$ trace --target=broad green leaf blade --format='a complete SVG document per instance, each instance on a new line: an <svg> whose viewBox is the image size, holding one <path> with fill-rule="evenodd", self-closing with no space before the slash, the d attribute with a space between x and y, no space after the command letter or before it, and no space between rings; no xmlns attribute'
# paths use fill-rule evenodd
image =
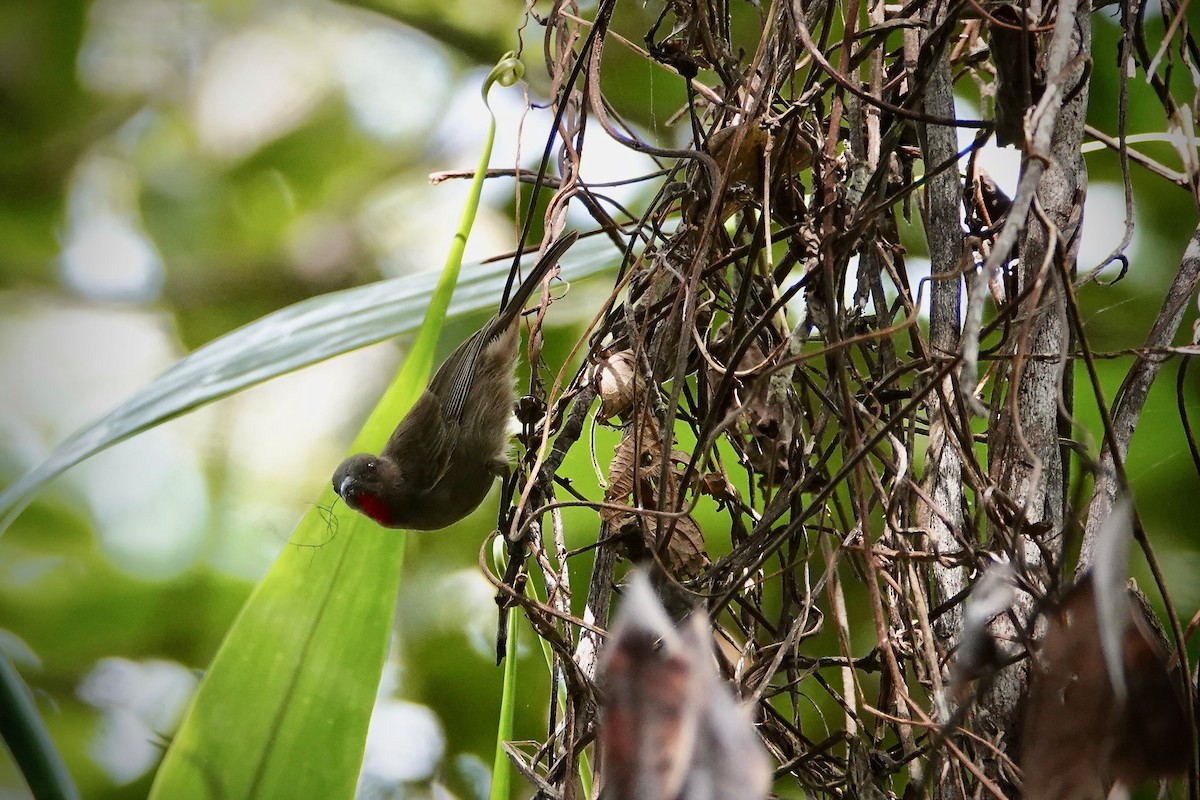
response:
<svg viewBox="0 0 1200 800"><path fill-rule="evenodd" d="M46 460L0 494L1 534L44 484L79 462L120 441L215 400L299 368L418 328L427 310L439 273L424 273L315 297L282 309L199 348L102 419L78 431L56 448ZM472 266L456 290L447 314L453 316L495 307L507 277L509 262ZM577 245L564 261L563 278L576 279L602 271L608 261L601 256L601 242L585 249Z"/></svg>
<svg viewBox="0 0 1200 800"><path fill-rule="evenodd" d="M208 798L232 800L243 798L352 797L360 767L366 732L386 652L398 586L405 533L383 530L339 504L332 527L317 507L306 513L287 547L252 594L221 647L156 777L151 798ZM356 440L356 449L378 447L422 390L428 367L420 375L414 353ZM320 501L327 507L334 498L330 487Z"/></svg>
<svg viewBox="0 0 1200 800"><path fill-rule="evenodd" d="M320 538L329 518L316 506L303 517L292 543L319 545L306 564L301 547L286 548L252 595L222 645L157 776L151 798L219 798L223 800L312 797L351 798L354 794L391 628L406 534L381 530L342 505L333 532L345 532L331 541ZM484 150L460 228L431 297L424 320L405 365L355 441L351 451L379 451L397 421L415 403L429 379L435 347L458 281L462 251L471 228L491 150L490 140ZM321 503L327 507L333 500L332 487L326 487ZM494 71L485 84L484 97L496 75Z"/></svg>
<svg viewBox="0 0 1200 800"><path fill-rule="evenodd" d="M222 800L306 797L348 798L353 796L391 624L405 539L403 533L381 531L364 520L341 516L339 533L331 544L315 552L294 547L282 554L246 605L214 661L186 721L175 738L158 773L150 798L210 798ZM314 511L297 532L297 536L322 535L324 523Z"/></svg>
<svg viewBox="0 0 1200 800"><path fill-rule="evenodd" d="M319 506L309 509L287 546L247 602L217 654L156 777L150 798L213 798L217 800L312 797L343 798L353 797L390 632L406 534L382 529L338 503L332 518ZM457 265L445 269L428 307L428 315L406 363L354 442L352 452L379 449L427 384L437 339L457 276ZM327 509L335 498L330 486L324 492L319 503Z"/></svg>

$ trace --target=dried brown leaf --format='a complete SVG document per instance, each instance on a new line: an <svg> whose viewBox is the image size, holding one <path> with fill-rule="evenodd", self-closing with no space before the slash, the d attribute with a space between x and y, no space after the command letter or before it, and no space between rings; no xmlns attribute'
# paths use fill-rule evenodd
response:
<svg viewBox="0 0 1200 800"><path fill-rule="evenodd" d="M1091 576L1087 576L1071 591L1050 616L1049 628L1035 662L1028 696L1023 743L1024 796L1030 800L1075 800L1104 796L1115 780L1131 787L1147 779L1165 777L1181 772L1187 768L1189 735L1177 684L1178 674L1168 673L1164 649L1140 605L1129 603L1122 641L1122 661L1128 695L1125 703L1117 700L1100 645L1095 594Z"/></svg>
<svg viewBox="0 0 1200 800"><path fill-rule="evenodd" d="M604 690L604 708L598 736L601 751L600 772L604 784L602 796L627 800L754 800L765 797L770 787L771 771L768 757L756 733L752 718L719 676L713 656L713 637L706 614L699 608L678 628L672 623L643 570L635 571L601 660L600 680Z"/></svg>
<svg viewBox="0 0 1200 800"><path fill-rule="evenodd" d="M639 426L631 426L617 448L610 464L605 502L609 504L629 504L629 510L607 507L600 510L601 518L619 535L624 535L623 544L630 558L637 560L649 557L669 528L673 528L664 558L666 567L676 576L695 575L709 563L701 529L692 516L686 513L675 517L638 513L632 502L640 502L642 508L653 510L661 507L671 512L679 506L682 471L690 457L681 451L672 451L664 485L659 485L663 473L657 421L647 412L643 412Z"/></svg>

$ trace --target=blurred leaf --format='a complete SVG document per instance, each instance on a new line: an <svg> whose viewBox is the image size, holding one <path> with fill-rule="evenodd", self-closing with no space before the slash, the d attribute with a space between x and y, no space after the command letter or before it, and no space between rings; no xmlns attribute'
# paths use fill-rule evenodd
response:
<svg viewBox="0 0 1200 800"><path fill-rule="evenodd" d="M116 443L212 401L302 367L416 329L427 310L438 274L430 272L394 279L316 297L282 309L199 348L108 415L70 436L42 463L0 494L1 534L44 484L82 460ZM464 281L458 286L448 312L451 317L494 306L503 289L509 267L508 261L470 267ZM600 256L603 246L598 242L591 247L577 247L564 261L563 278L576 279L602 271L609 262Z"/></svg>
<svg viewBox="0 0 1200 800"><path fill-rule="evenodd" d="M0 734L10 753L22 772L34 796L47 800L68 799L72 800L80 795L38 712L32 694L6 655L0 651Z"/></svg>
<svg viewBox="0 0 1200 800"><path fill-rule="evenodd" d="M1021 744L1021 766L1024 776L1023 796L1029 800L1064 800L1068 798L1103 797L1117 781L1131 790L1143 781L1179 775L1188 769L1193 747L1181 689L1184 677L1169 659L1166 640L1151 612L1126 587L1119 645L1125 697L1117 695L1103 651L1100 611L1094 574L1085 575L1046 616L1047 630L1031 662L1031 680L1026 699ZM1124 499L1126 510L1117 510L1114 516L1127 516L1123 524L1128 525L1128 498Z"/></svg>

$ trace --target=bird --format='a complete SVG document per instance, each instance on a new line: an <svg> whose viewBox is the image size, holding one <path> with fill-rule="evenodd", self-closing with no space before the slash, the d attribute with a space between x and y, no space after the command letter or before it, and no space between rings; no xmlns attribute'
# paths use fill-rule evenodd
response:
<svg viewBox="0 0 1200 800"><path fill-rule="evenodd" d="M333 489L346 505L384 527L419 531L442 529L464 518L480 505L496 478L509 474L508 449L511 419L516 398L515 366L520 338L518 323L529 296L578 237L578 231L569 231L550 244L498 313L443 362L416 403L403 418L379 454L358 453L343 461L332 476Z"/></svg>

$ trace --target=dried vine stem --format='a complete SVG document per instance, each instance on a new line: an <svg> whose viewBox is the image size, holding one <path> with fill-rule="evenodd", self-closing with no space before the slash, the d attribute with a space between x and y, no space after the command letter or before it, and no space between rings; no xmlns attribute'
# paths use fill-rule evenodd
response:
<svg viewBox="0 0 1200 800"><path fill-rule="evenodd" d="M596 658L623 560L655 560L680 607L701 603L713 619L723 672L756 707L761 735L778 762L777 780L813 796L894 796L901 785L931 784L938 798L1016 795L1012 711L1023 688L1020 658L1047 594L1062 581L1071 453L1064 445L1074 416L1069 364L1087 340L1071 338L1066 305L1086 184L1080 153L1091 69L1089 9L1073 0L1047 4L1040 19L1014 23L993 5L860 2L670 3L654 8L603 0L589 20L574 4L557 2L549 14L545 49L562 137L548 184L586 210L622 254L619 278L579 346L585 362L546 388L546 416L530 430L524 482L509 535L543 524L548 535L528 540L548 599L544 604L493 579L551 644L566 687L565 708L534 755L512 751L547 796L578 796L576 765L597 721ZM999 29L1025 34L1033 54L1017 67L1038 90L1025 99L1024 171L1011 201L959 176L958 161L986 139L992 120L955 118L954 84L972 80L986 97L1002 89L988 46ZM1009 559L1021 594L1010 619L1003 669L964 691L952 669L973 580L996 559ZM656 159L657 170L629 180L646 187L644 205L627 211L581 179L597 135ZM1182 268L1114 417L1130 429L1160 357L1165 357L1196 276ZM658 75L674 75L683 105L658 114L653 138L622 118L614 89L648 62ZM597 451L579 460L607 466L606 489L567 473L569 453L588 446L587 424L599 398L611 432ZM917 202L933 277L922 280L901 239ZM565 505L591 505L594 524L582 531L557 512ZM1103 515L1100 481L1089 527ZM1132 59L1146 64L1131 27ZM1182 22L1173 35L1195 47ZM968 310L959 319L965 277ZM554 497L566 485L576 500Z"/></svg>

